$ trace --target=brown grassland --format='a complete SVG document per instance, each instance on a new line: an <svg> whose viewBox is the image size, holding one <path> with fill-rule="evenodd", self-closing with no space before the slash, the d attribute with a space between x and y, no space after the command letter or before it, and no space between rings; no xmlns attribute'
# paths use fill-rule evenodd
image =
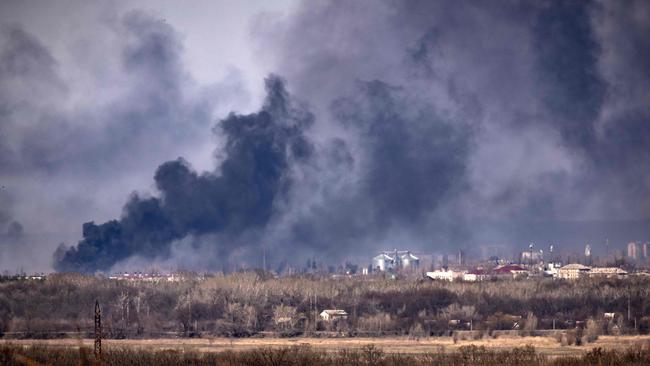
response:
<svg viewBox="0 0 650 366"><path fill-rule="evenodd" d="M506 338L472 341L454 341L449 338L434 338L418 340L398 338L364 339L316 339L312 338L280 339L172 339L104 340L102 356L94 357L92 350L92 339L25 340L1 341L0 346L0 364L9 366L20 365L217 365L307 366L352 365L358 366L427 365L476 365L567 366L600 365L614 366L650 364L650 338L646 336L624 336L620 337L602 337L588 347L561 346L551 338L537 337Z"/></svg>
<svg viewBox="0 0 650 366"><path fill-rule="evenodd" d="M371 344L381 349L386 353L397 354L420 354L430 352L456 352L462 347L471 346L484 347L490 350L500 351L529 346L533 346L538 353L551 357L583 355L595 347L605 350L622 350L636 346L640 347L650 344L650 335L640 335L638 336L601 336L596 341L585 346L563 346L553 337L504 337L475 340L460 340L455 343L451 337L433 337L416 340L405 337L357 338L229 338L210 338L192 339L188 338L166 339L107 339L102 341L104 349L121 348L207 352L230 351L248 351L263 348L273 348L278 349L297 346L308 346L312 349L329 352L344 350L357 350ZM93 347L93 339L56 339L36 340L32 339L10 340L0 340L0 345L32 346L36 345L50 348L68 348Z"/></svg>

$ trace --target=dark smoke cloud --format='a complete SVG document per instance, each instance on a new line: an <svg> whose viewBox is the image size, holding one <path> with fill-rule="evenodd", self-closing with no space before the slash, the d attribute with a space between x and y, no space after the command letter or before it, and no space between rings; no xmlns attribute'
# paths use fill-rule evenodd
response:
<svg viewBox="0 0 650 366"><path fill-rule="evenodd" d="M142 234L134 243L158 243L143 251L124 247L122 260L131 255L175 257L174 244L190 236L204 244L189 244L201 251L224 247L228 256L250 245L256 255L262 245L273 249L275 262L320 254L332 261L382 248L403 247L428 251L442 251L482 244L498 244L518 248L532 241L574 248L589 241L596 246L608 238L622 243L647 236L648 198L647 171L634 161L647 159L641 148L647 145L647 103L641 102L649 87L627 74L647 75L647 62L636 62L634 55L645 56L647 20L632 20L628 7L596 2L504 2L498 7L479 2L379 2L374 4L327 2L305 4L295 15L260 32L268 59L289 82L294 93L307 101L316 118L297 147L310 145L305 139L313 141L313 148L298 148L311 152L308 164L256 164L253 169L293 171L290 186L271 178L268 193L259 192L251 179L239 179L237 199L225 200L228 195L213 194L214 185L205 183L181 161L163 164L155 177L162 198L133 198L116 228ZM227 182L252 165L237 162L238 152L225 150L220 181ZM285 103L268 103L264 110L286 115ZM249 201L250 193L271 199L258 207L259 200ZM86 270L109 267L92 264ZM268 100L285 100L276 98L271 90ZM275 202L280 191L282 204ZM633 6L649 8L640 2Z"/></svg>
<svg viewBox="0 0 650 366"><path fill-rule="evenodd" d="M381 247L405 246L432 251L488 243L520 247L531 241L560 243L566 247L605 242L606 236L620 244L650 235L646 220L649 216L646 154L640 150L650 136L647 109L648 84L635 81L648 75L648 38L642 36L650 23L647 4L636 2L621 4L577 1L559 2L503 2L498 5L468 1L438 2L416 1L366 4L331 2L308 3L283 24L267 23L259 37L283 51L266 49L297 93L314 105L317 120L312 137L322 142L322 151L336 150L351 155L342 169L336 159L322 159L323 169L351 176L343 183L333 174L320 174L321 184L334 187L300 201L313 209L301 209L291 224L293 241L333 253L346 253L352 242L359 251Z"/></svg>
<svg viewBox="0 0 650 366"><path fill-rule="evenodd" d="M596 248L608 238L613 245L650 237L650 158L647 147L650 142L650 7L646 1L612 2L586 1L499 1L424 1L307 2L284 20L265 13L255 25L259 61L271 65L305 106L291 99L278 77L269 79L267 100L260 112L248 115L232 114L215 127L217 169L206 174L189 165L214 145L206 138L216 101L227 99L237 86L197 88L182 64L182 39L168 23L139 12L131 13L110 24L116 38L110 49L111 63L95 57L101 75L88 83L96 86L118 79L92 108L65 108L75 91L59 70L59 63L38 40L16 27L4 31L0 59L0 153L0 173L10 178L24 174L71 176L84 183L71 190L92 192L97 182L116 182L117 190L102 194L113 202L127 190L147 191L149 178L141 175L165 160L155 173L155 195L132 194L118 220L83 225L83 240L75 247L58 249L56 269L91 271L157 262L217 268L227 261L258 265L261 249L273 254L270 262L294 261L299 264L308 256L321 255L332 263L356 255L367 258L373 250L399 247L434 252L492 243L521 249L533 240L540 245L552 242L559 248L575 248L589 242ZM63 213L92 205L94 198L75 193ZM102 222L115 213L85 211L75 215ZM8 217L24 223L23 216L10 212ZM24 192L18 200L38 201Z"/></svg>
<svg viewBox="0 0 650 366"><path fill-rule="evenodd" d="M592 7L589 3L571 2L555 2L541 9L533 28L533 46L536 50L536 79L540 86L540 96L550 115L549 119L561 133L565 141L580 148L592 150L596 142L594 123L598 116L604 100L607 86L597 71L597 62L601 51L592 27L591 18Z"/></svg>
<svg viewBox="0 0 650 366"><path fill-rule="evenodd" d="M132 11L98 22L95 39L69 39L71 59L60 62L51 51L51 47L18 25L1 25L0 30L0 181L14 204L8 214L23 226L23 235L35 253L50 253L58 242L77 240L82 220L105 220L119 212L126 191L149 188L152 167L183 154L202 166L210 165L209 159L196 161L195 157L214 149L214 141L208 132L219 102L234 104L246 98L235 77L224 84L198 85L187 72L182 61L183 47L179 33L163 20L139 11ZM13 270L21 266L41 270L51 269L51 257L47 255L20 255L0 249L0 268Z"/></svg>
<svg viewBox="0 0 650 366"><path fill-rule="evenodd" d="M4 187L0 187L0 245L14 245L20 243L23 237L23 226L17 221L12 218L11 213L11 208L12 204L9 196L4 191Z"/></svg>
<svg viewBox="0 0 650 366"><path fill-rule="evenodd" d="M226 238L239 235L244 231L263 228L273 217L277 205L282 203L291 187L291 165L310 158L311 146L303 136L303 130L313 121L310 114L301 112L292 107L282 81L276 77L271 77L266 81L267 98L264 106L260 112L248 115L232 114L220 122L215 131L225 136L226 144L221 154L225 157L216 172L197 174L183 158L167 162L158 167L155 176L156 187L161 197L143 198L136 194L125 204L123 218L98 225L91 222L84 224L83 233L84 239L75 247L58 254L57 270L72 271L84 271L105 270L122 260L134 255L145 255L151 257L168 256L171 242L191 235L222 234ZM227 257L233 249L228 240L216 244Z"/></svg>
<svg viewBox="0 0 650 366"><path fill-rule="evenodd" d="M23 226L13 215L13 209L14 203L10 195L6 193L6 188L0 184L0 265L5 266L10 263L16 257L33 254L26 241L25 230ZM14 269L18 269L16 266Z"/></svg>
<svg viewBox="0 0 650 366"><path fill-rule="evenodd" d="M32 134L41 139L38 130L39 120L29 124L21 122L21 118L27 118L36 111L24 105L34 98L36 104L49 100L52 94L65 93L65 88L56 72L56 62L44 46L36 39L18 27L4 27L0 35L0 78L2 82L0 88L0 113L3 117L0 126L0 171L4 174L8 174L17 170L46 167L50 158L57 155L49 152L51 140L45 139L43 144L35 144L30 138ZM47 116L38 117L41 119L47 118Z"/></svg>
<svg viewBox="0 0 650 366"><path fill-rule="evenodd" d="M464 177L471 136L462 123L446 117L415 98L410 97L406 91L379 81L356 83L355 92L335 100L331 106L335 121L348 132L348 140L335 138L320 145L318 168L305 175L300 186L308 189L296 189L294 202L300 202L300 207L292 207L286 215L287 219L280 227L277 242L293 244L293 257L324 256L335 262L356 255L368 256L374 249L406 246L419 249L436 240L453 238L457 242L465 239L454 223L452 216L440 216L437 211L462 195L466 188ZM426 239L416 237L424 228L432 234ZM275 248L274 253L284 253L287 249Z"/></svg>
<svg viewBox="0 0 650 366"><path fill-rule="evenodd" d="M453 184L460 182L463 175L467 149L467 137L461 126L455 125L443 117L436 115L435 111L424 109L402 97L400 91L380 81L374 81L360 84L360 94L350 99L337 100L332 107L334 115L340 122L359 133L363 150L367 152L368 156L363 163L363 180L359 182L363 196L371 199L379 224L386 224L389 219L399 220L398 225L419 220L425 214L438 206L454 189Z"/></svg>

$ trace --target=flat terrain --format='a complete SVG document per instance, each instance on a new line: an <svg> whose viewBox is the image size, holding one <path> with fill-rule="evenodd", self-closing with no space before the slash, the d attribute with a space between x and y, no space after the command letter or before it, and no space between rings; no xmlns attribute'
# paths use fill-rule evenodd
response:
<svg viewBox="0 0 650 366"><path fill-rule="evenodd" d="M368 344L373 344L389 353L419 353L445 351L449 352L468 345L484 346L496 350L533 345L539 353L552 357L571 355L579 355L590 350L595 347L602 347L608 349L620 349L635 345L650 343L650 335L643 336L600 336L598 340L583 347L569 346L562 346L554 338L546 337L521 337L458 341L455 345L450 337L436 337L414 340L399 337L379 338L242 338L235 339L219 338L185 339L146 339L102 340L103 347L142 347L152 349L170 349L190 351L211 352L230 350L245 350L266 347L287 347L301 345L309 345L316 349L330 351L358 348ZM94 341L90 339L53 339L49 340L0 340L0 343L8 343L22 345L42 345L54 347L76 347L83 346L92 347Z"/></svg>

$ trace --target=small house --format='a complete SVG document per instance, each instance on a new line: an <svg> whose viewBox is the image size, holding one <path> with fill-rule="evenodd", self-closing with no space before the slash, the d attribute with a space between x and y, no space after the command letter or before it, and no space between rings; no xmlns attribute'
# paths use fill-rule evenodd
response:
<svg viewBox="0 0 650 366"><path fill-rule="evenodd" d="M455 279L462 278L463 274L462 272L455 272L450 270L448 271L438 271L426 272L426 276L432 280L440 280L447 281L451 282L455 280Z"/></svg>
<svg viewBox="0 0 650 366"><path fill-rule="evenodd" d="M475 269L463 274L463 281L472 282L482 281L490 279L491 275L486 270L482 269Z"/></svg>
<svg viewBox="0 0 650 366"><path fill-rule="evenodd" d="M526 269L518 265L512 264L505 264L507 265L498 266L493 269L494 274L499 277L507 277L518 278L525 277L530 273Z"/></svg>
<svg viewBox="0 0 650 366"><path fill-rule="evenodd" d="M347 319L348 315L348 314L345 310L335 309L326 309L326 310L321 311L320 316L322 320L330 322L331 321L335 321L341 319Z"/></svg>

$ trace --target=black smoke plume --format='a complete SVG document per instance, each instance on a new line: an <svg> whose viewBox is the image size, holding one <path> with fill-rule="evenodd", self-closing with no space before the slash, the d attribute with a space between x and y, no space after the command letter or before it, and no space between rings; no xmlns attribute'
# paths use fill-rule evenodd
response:
<svg viewBox="0 0 650 366"><path fill-rule="evenodd" d="M281 74L291 83L294 92L313 105L321 140L330 139L333 156L351 156L343 167L333 158L325 170L339 173L318 176L329 187L317 198L301 203L314 205L293 219L289 240L307 251L328 252L328 259L353 247L368 256L376 248L408 247L433 252L493 243L513 248L526 248L529 242L573 250L587 243L604 248L607 237L618 245L650 236L647 220L650 215L649 157L650 115L647 101L650 70L650 38L643 36L650 29L650 6L641 0L624 3L585 1L501 2L497 5L474 1L415 1L403 2L379 1L371 7L361 3L307 2L284 25L260 33Z"/></svg>
<svg viewBox="0 0 650 366"><path fill-rule="evenodd" d="M155 183L160 196L145 198L135 193L126 204L121 219L110 221L100 225L91 222L83 224L83 238L76 247L57 251L55 268L60 271L78 271L89 272L108 269L116 263L131 256L164 257L168 255L172 241L191 235L219 234L223 237L236 236L248 230L263 228L273 217L276 207L287 199L292 180L291 166L296 162L308 160L313 149L303 133L312 122L312 116L292 107L283 83L278 77L272 76L266 80L267 97L261 112L247 115L231 114L216 126L215 131L226 137L225 147L221 153L224 158L217 170L209 173L196 173L183 158L166 162L159 166L155 174ZM225 240L215 244L227 254L232 249Z"/></svg>
<svg viewBox="0 0 650 366"><path fill-rule="evenodd" d="M308 102L313 115L293 106L277 77L269 80L267 103L258 114L228 116L215 130L225 141L217 171L200 174L181 159L162 164L155 173L156 197L133 196L125 206L122 218L100 225L84 224L84 238L75 248L58 250L57 270L102 271L133 256L147 260L175 257L176 243L199 237L195 255L205 256L205 244L220 249L209 253L228 256L262 244L272 246L277 259L304 263L304 257L317 255L334 264L355 255L368 259L376 249L403 248L432 253L490 245L527 249L529 241L570 251L589 243L596 249L608 240L614 245L650 238L650 154L650 111L648 102L650 79L650 7L647 2L545 1L503 1L498 4L476 1L411 1L406 2L378 1L371 5L352 2L305 2L287 19L259 25L260 57L288 81L293 94ZM123 51L126 70L144 78L132 95L145 95L146 108L133 108L131 94L125 99L123 116L131 127L104 148L88 151L106 157L144 123L151 130L183 127L174 121L202 121L206 114L199 105L186 111L181 86L180 41L170 27L138 17L128 23L136 41ZM134 150L130 149L112 160L117 167ZM155 139L136 140L133 146L149 146ZM164 113L175 100L177 113Z"/></svg>

